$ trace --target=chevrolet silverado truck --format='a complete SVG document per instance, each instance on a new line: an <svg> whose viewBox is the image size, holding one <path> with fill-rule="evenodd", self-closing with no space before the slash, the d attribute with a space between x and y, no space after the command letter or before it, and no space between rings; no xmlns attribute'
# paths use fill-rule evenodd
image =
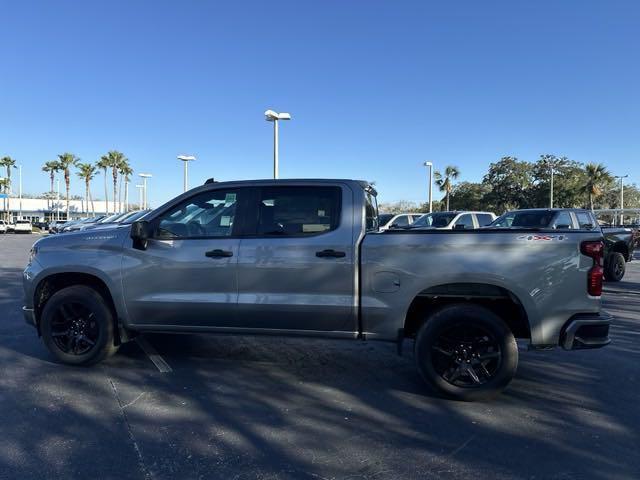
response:
<svg viewBox="0 0 640 480"><path fill-rule="evenodd" d="M568 350L604 347L609 341L610 317L601 310L603 240L601 230L512 228L477 230L379 230L375 189L365 182L350 180L260 180L218 183L210 181L179 196L130 225L42 238L34 244L24 275L24 317L33 325L54 357L65 364L86 365L105 359L121 344L144 332L212 332L216 333L286 335L395 342L401 354L403 341L412 339L414 360L423 379L441 394L463 400L487 399L504 389L516 373L518 358L516 339L524 339L533 350L560 346Z"/></svg>

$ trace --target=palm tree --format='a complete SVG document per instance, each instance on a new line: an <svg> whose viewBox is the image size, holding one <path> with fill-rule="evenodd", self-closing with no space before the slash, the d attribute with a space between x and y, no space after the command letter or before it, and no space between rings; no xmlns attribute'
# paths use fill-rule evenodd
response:
<svg viewBox="0 0 640 480"><path fill-rule="evenodd" d="M454 166L446 166L443 174L438 171L435 171L434 175L436 186L437 184L441 192L446 192L446 210L449 211L449 204L450 196L453 186L452 181L459 177L460 173L458 167Z"/></svg>
<svg viewBox="0 0 640 480"><path fill-rule="evenodd" d="M4 191L6 193L8 193L9 186L10 184L9 179L5 178L0 178L0 193ZM4 214L3 216L5 220L8 220L9 216L8 207L8 203L6 198L3 199L4 205Z"/></svg>
<svg viewBox="0 0 640 480"><path fill-rule="evenodd" d="M130 176L133 174L133 170L126 159L121 166L120 169L121 178L124 177L124 182L125 186L124 193L124 205L127 212L128 210L128 184L130 180Z"/></svg>
<svg viewBox="0 0 640 480"><path fill-rule="evenodd" d="M63 171L66 189L66 219L69 220L69 207L70 185L70 167L76 165L80 159L73 154L69 153L65 153L58 155L58 162L60 166L60 170Z"/></svg>
<svg viewBox="0 0 640 480"><path fill-rule="evenodd" d="M585 166L585 171L587 178L587 180L582 189L582 191L588 194L590 208L593 212L594 209L594 199L603 193L603 184L611 180L611 175L603 164L599 163L598 164L590 163Z"/></svg>
<svg viewBox="0 0 640 480"><path fill-rule="evenodd" d="M95 215L95 210L93 201L90 190L90 182L95 176L97 172L96 166L90 163L78 163L77 166L78 170L77 175L85 181L85 202L87 206L87 212L88 210L89 201L90 201L93 214Z"/></svg>
<svg viewBox="0 0 640 480"><path fill-rule="evenodd" d="M96 164L96 167L103 170L104 178L105 203L105 214L109 215L108 214L108 199L107 176L107 169L110 167L109 158L104 154Z"/></svg>
<svg viewBox="0 0 640 480"><path fill-rule="evenodd" d="M121 201L123 193L122 184L123 183L125 170L129 169L130 171L130 167L129 162L127 158L124 158L120 164L118 170L120 175L119 179L118 196L118 203L123 211L124 207ZM128 174L130 175L132 173L132 172ZM126 204L126 197L125 202Z"/></svg>
<svg viewBox="0 0 640 480"><path fill-rule="evenodd" d="M6 169L7 175L6 173L6 178L8 182L6 188L7 193L11 193L11 168L16 168L16 161L9 156L4 156L0 161L0 166L4 166Z"/></svg>
<svg viewBox="0 0 640 480"><path fill-rule="evenodd" d="M113 194L114 192L113 202L114 212L116 212L117 188L118 173L120 168L123 163L128 161L128 160L123 153L116 151L109 151L106 156L108 165L112 170L113 182Z"/></svg>
<svg viewBox="0 0 640 480"><path fill-rule="evenodd" d="M42 171L49 173L50 177L50 192L53 192L54 188L55 175L60 169L59 161L49 161L45 163L42 167Z"/></svg>

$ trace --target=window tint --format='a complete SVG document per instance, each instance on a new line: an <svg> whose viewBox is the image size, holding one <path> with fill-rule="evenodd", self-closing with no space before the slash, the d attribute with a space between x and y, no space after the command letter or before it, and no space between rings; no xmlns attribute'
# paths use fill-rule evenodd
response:
<svg viewBox="0 0 640 480"><path fill-rule="evenodd" d="M560 212L557 216L553 224L553 228L558 229L573 229L573 222L571 216L569 212Z"/></svg>
<svg viewBox="0 0 640 480"><path fill-rule="evenodd" d="M576 215L580 229L595 229L597 224L590 214L586 212L576 212Z"/></svg>
<svg viewBox="0 0 640 480"><path fill-rule="evenodd" d="M262 235L313 235L336 229L339 223L341 191L339 187L270 187L262 189L258 207L258 227L257 234Z"/></svg>
<svg viewBox="0 0 640 480"><path fill-rule="evenodd" d="M472 229L474 228L473 219L471 214L463 214L455 223L455 227L462 228L458 226L462 226L466 229Z"/></svg>
<svg viewBox="0 0 640 480"><path fill-rule="evenodd" d="M493 220L493 219L492 215L488 214L478 213L476 216L479 226L485 226L490 224Z"/></svg>
<svg viewBox="0 0 640 480"><path fill-rule="evenodd" d="M441 227L445 227L455 218L456 214L443 212L444 213L434 213L426 214L418 218L412 225L412 227L434 227L438 228Z"/></svg>
<svg viewBox="0 0 640 480"><path fill-rule="evenodd" d="M217 190L202 193L190 198L162 215L159 219L157 237L162 239L179 238L192 238L223 237L232 235L238 192L234 190Z"/></svg>
<svg viewBox="0 0 640 480"><path fill-rule="evenodd" d="M409 220L407 215L400 215L402 216L398 216L393 222L393 225L400 227L408 226L409 224Z"/></svg>

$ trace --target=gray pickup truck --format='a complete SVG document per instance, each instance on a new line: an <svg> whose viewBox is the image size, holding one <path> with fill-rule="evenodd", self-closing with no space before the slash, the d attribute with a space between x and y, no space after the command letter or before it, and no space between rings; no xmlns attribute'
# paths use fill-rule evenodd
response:
<svg viewBox="0 0 640 480"><path fill-rule="evenodd" d="M601 311L603 241L601 231L520 229L379 231L375 190L365 182L349 180L266 180L217 183L210 181L175 198L131 225L43 238L34 244L24 274L25 320L36 327L46 346L58 360L70 364L92 364L105 358L121 344L143 331L297 335L396 342L401 353L404 339L413 339L415 362L422 377L441 394L464 400L487 399L503 389L514 376L518 361L517 339L525 339L533 350L561 346L567 349L597 348L607 345L610 317Z"/></svg>

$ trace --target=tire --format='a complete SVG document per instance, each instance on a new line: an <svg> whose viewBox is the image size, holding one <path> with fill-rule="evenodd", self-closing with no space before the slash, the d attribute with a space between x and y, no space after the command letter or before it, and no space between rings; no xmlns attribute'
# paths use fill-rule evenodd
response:
<svg viewBox="0 0 640 480"><path fill-rule="evenodd" d="M626 269L626 261L624 257L621 253L617 252L611 252L608 256L606 264L605 272L605 280L615 282L622 280L624 276Z"/></svg>
<svg viewBox="0 0 640 480"><path fill-rule="evenodd" d="M102 296L95 290L89 287L77 285L65 288L55 293L47 302L43 310L40 321L40 329L45 345L58 361L72 365L91 365L99 362L116 352L117 348L114 344L114 318L111 310Z"/></svg>
<svg viewBox="0 0 640 480"><path fill-rule="evenodd" d="M455 304L444 307L430 315L425 321L417 334L415 342L415 358L419 372L425 381L439 393L447 397L464 401L486 400L495 397L510 383L517 369L518 359L518 351L516 341L513 334L502 319L486 308L471 304Z"/></svg>

